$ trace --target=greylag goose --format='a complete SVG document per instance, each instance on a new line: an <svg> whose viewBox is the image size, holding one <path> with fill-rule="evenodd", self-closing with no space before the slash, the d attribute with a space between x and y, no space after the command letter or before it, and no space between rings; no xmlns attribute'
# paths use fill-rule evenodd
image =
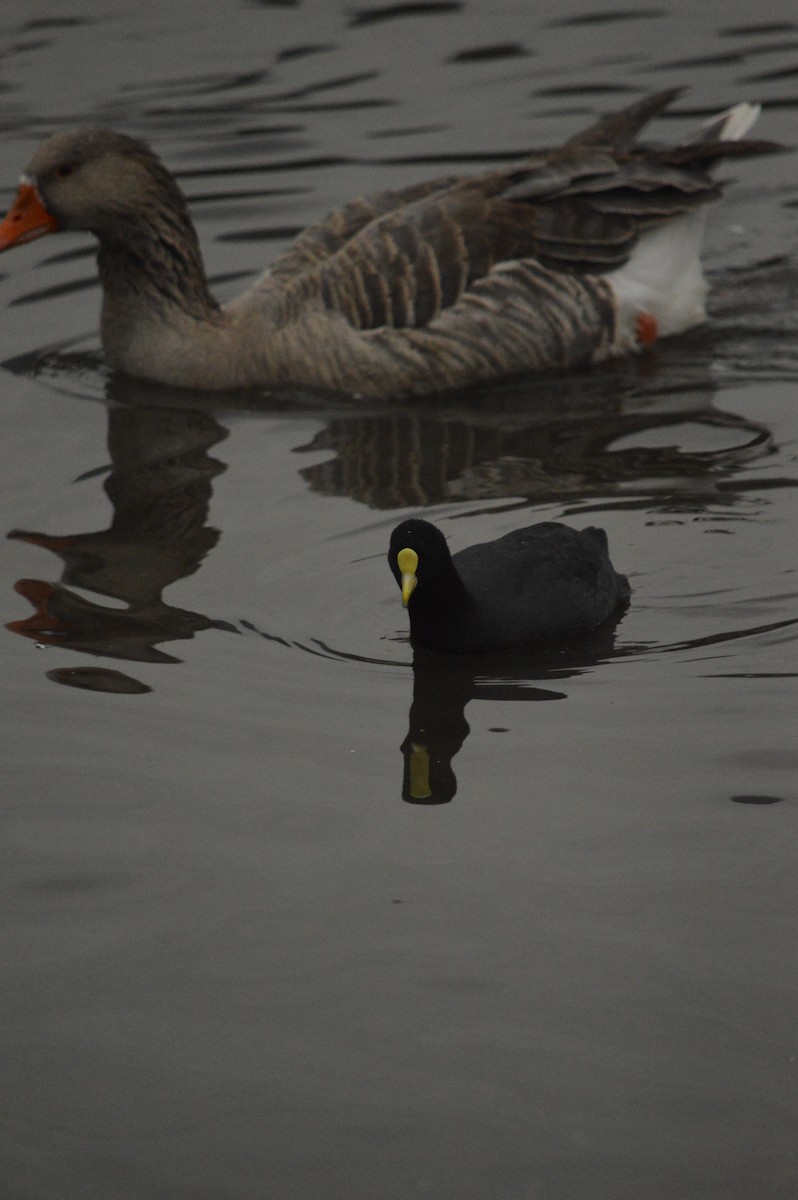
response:
<svg viewBox="0 0 798 1200"><path fill-rule="evenodd" d="M606 532L593 526L582 531L554 522L544 522L513 531L494 541L469 547L451 555L444 534L434 525L422 519L409 519L398 525L391 536L388 560L409 613L411 637L414 644L443 652L478 652L504 649L540 641L558 640L594 631L629 601L630 590L627 578L617 573L610 562Z"/></svg>
<svg viewBox="0 0 798 1200"><path fill-rule="evenodd" d="M84 128L57 134L39 146L22 177L16 200L0 226L0 251L56 231L87 230L99 239L98 265L103 291L101 337L109 365L124 374L170 385L203 389L296 386L375 397L430 394L539 370L591 363L687 329L704 318L705 285L699 259L705 205L721 193L710 171L716 160L780 150L774 143L744 138L760 109L740 103L673 147L649 150L635 143L640 129L682 92L676 89L650 96L616 114L604 117L557 149L537 152L518 164L470 177L440 178L352 202L304 232L244 294L222 307L211 294L187 203L173 177L144 142L104 128Z"/></svg>

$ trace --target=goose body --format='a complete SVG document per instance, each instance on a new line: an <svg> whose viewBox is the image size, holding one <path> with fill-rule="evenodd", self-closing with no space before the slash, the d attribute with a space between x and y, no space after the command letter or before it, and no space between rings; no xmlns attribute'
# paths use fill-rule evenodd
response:
<svg viewBox="0 0 798 1200"><path fill-rule="evenodd" d="M680 93L674 90L657 94L600 121L558 148L535 153L523 162L472 177L445 177L350 203L304 233L244 295L221 307L209 290L196 233L184 198L173 177L145 143L109 129L87 128L57 134L39 147L23 175L15 203L0 227L0 251L60 230L86 230L97 236L103 296L101 334L108 363L122 373L170 385L207 389L295 386L377 397L434 393L538 370L590 363L687 328L703 319L705 287L699 257L705 205L721 192L710 171L720 158L764 153L780 148L771 143L744 139L759 110L741 103L677 146L652 151L635 143L640 129Z"/></svg>
<svg viewBox="0 0 798 1200"><path fill-rule="evenodd" d="M411 639L415 644L443 652L475 652L497 650L543 641L558 641L594 631L626 604L631 591L626 577L617 573L610 562L605 531L591 526L582 532L556 522L544 522L514 531L494 541L469 547L452 555L441 531L432 523L416 518L403 521L391 534L388 563L400 587L410 618Z"/></svg>

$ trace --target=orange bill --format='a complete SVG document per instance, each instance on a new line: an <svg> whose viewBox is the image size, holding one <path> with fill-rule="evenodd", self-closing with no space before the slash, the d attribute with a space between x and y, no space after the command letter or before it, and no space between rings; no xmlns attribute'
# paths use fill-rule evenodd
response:
<svg viewBox="0 0 798 1200"><path fill-rule="evenodd" d="M0 252L16 245L20 245L56 231L58 227L56 220L44 205L35 186L30 183L21 183L12 207L0 225Z"/></svg>

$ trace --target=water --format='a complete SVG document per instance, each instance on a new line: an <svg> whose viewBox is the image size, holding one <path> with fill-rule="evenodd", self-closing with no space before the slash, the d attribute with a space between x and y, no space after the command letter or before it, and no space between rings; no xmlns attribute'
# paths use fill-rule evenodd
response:
<svg viewBox="0 0 798 1200"><path fill-rule="evenodd" d="M47 239L0 262L3 551L3 776L4 876L2 1190L7 1200L238 1200L431 1196L438 1200L675 1200L790 1200L796 1193L795 728L797 346L795 157L787 155L726 168L736 181L711 217L706 257L714 279L713 324L634 363L427 404L366 408L299 397L216 401L110 378L97 351L98 290L89 238ZM795 143L797 21L786 0L757 13L729 0L595 11L576 4L463 3L398 6L199 2L179 10L147 0L66 8L7 0L0 17L0 176L5 202L36 143L55 127L104 122L151 139L188 192L217 294L232 296L307 223L356 193L504 160L570 135L593 114L645 91L687 82L692 91L654 131L669 138L737 99L763 99L762 135ZM600 642L543 659L522 655L440 665L413 654L385 555L391 527L407 512L438 520L456 548L540 518L602 524L635 592L628 614ZM428 789L418 785L412 753L423 733L432 763Z"/></svg>

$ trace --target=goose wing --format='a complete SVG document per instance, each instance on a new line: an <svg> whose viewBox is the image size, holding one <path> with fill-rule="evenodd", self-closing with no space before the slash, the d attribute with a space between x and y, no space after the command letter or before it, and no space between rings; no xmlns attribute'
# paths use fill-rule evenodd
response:
<svg viewBox="0 0 798 1200"><path fill-rule="evenodd" d="M721 119L687 141L663 150L634 147L640 129L682 92L674 88L643 99L619 113L604 117L557 149L544 151L508 168L472 177L444 177L351 203L308 230L278 259L264 283L277 283L303 302L318 299L328 311L339 313L357 330L425 328L474 290L492 289L495 272L504 264L526 261L570 275L600 275L624 265L642 231L685 213L715 198L720 190L709 169L720 158L764 153L780 148L767 141L724 140Z"/></svg>

